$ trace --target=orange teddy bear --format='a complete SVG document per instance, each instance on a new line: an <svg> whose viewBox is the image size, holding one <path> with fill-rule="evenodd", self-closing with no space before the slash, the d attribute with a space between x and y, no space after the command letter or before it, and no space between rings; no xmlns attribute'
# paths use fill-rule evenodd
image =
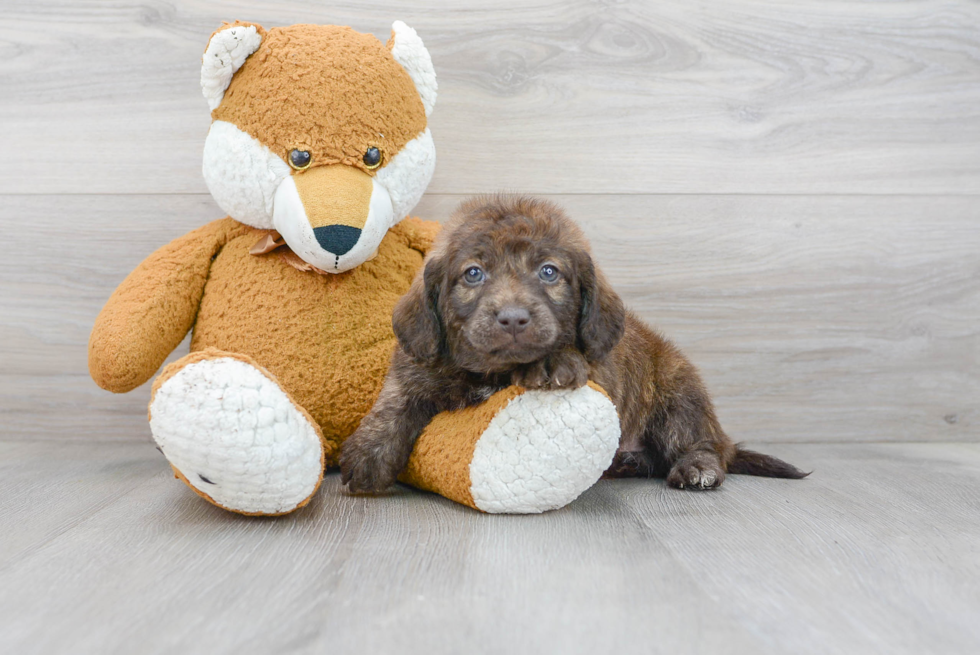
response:
<svg viewBox="0 0 980 655"><path fill-rule="evenodd" d="M429 55L415 31L398 21L387 44L346 27L306 25L267 29L238 21L214 32L203 57L201 84L214 118L204 148L204 177L215 200L229 215L179 238L149 256L118 287L96 320L88 348L92 379L107 390L124 393L146 382L191 329L191 353L166 368L153 384L149 420L154 439L180 479L209 502L242 514L284 514L306 505L320 485L325 468L336 466L342 442L353 432L379 393L396 340L389 321L395 302L408 288L440 226L406 216L421 198L435 168L435 148L426 122L436 100L436 79ZM536 512L563 506L595 482L610 462L620 439L616 411L606 396L593 387L567 392L528 392L518 388L504 390L479 407L438 416L420 438L403 480L487 512Z"/></svg>

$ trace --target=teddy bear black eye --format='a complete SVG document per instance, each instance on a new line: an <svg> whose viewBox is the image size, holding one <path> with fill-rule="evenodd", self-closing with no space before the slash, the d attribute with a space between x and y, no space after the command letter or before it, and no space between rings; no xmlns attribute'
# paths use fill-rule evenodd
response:
<svg viewBox="0 0 980 655"><path fill-rule="evenodd" d="M559 277L558 269L553 264L545 264L540 268L539 273L540 279L547 283L552 283L557 281Z"/></svg>
<svg viewBox="0 0 980 655"><path fill-rule="evenodd" d="M309 167L312 162L312 158L309 151L294 149L289 154L289 163L292 168L296 170L304 170Z"/></svg>
<svg viewBox="0 0 980 655"><path fill-rule="evenodd" d="M469 284L475 285L483 282L486 276L483 270L477 266L470 266L464 273L464 280Z"/></svg>
<svg viewBox="0 0 980 655"><path fill-rule="evenodd" d="M371 146L365 152L362 159L366 167L371 170L377 168L381 163L383 158L381 150L377 147Z"/></svg>

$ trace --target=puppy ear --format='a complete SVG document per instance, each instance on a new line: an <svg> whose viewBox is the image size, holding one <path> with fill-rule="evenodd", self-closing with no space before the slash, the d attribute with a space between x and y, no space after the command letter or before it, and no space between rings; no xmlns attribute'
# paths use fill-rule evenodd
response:
<svg viewBox="0 0 980 655"><path fill-rule="evenodd" d="M440 309L440 297L443 284L443 263L441 259L431 258L425 265L423 271L417 274L409 290L397 303L394 310L392 320L393 329L402 349L414 359L425 362L432 362L445 351L444 333Z"/></svg>
<svg viewBox="0 0 980 655"><path fill-rule="evenodd" d="M590 362L599 360L606 356L620 340L624 334L626 313L622 300L612 289L600 271L595 268L591 258L586 255L586 260L579 271L581 300L578 330L578 347Z"/></svg>

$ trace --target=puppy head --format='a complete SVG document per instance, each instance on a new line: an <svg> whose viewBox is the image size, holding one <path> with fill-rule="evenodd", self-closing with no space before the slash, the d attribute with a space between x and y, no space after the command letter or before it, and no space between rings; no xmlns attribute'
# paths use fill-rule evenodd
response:
<svg viewBox="0 0 980 655"><path fill-rule="evenodd" d="M524 197L479 197L462 204L444 228L411 288L394 309L393 326L402 348L415 359L430 364L440 362L479 373L501 372L542 358L553 351L570 347L579 349L590 362L603 358L616 344L623 334L625 314L622 302L594 266L583 233L554 204Z"/></svg>

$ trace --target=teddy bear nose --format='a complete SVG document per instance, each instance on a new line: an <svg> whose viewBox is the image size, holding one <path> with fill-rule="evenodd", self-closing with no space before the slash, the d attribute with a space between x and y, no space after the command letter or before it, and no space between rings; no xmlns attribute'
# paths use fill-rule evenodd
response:
<svg viewBox="0 0 980 655"><path fill-rule="evenodd" d="M341 256L349 252L356 244L361 234L361 229L345 225L335 224L313 228L314 235L320 246L325 250L336 255Z"/></svg>

